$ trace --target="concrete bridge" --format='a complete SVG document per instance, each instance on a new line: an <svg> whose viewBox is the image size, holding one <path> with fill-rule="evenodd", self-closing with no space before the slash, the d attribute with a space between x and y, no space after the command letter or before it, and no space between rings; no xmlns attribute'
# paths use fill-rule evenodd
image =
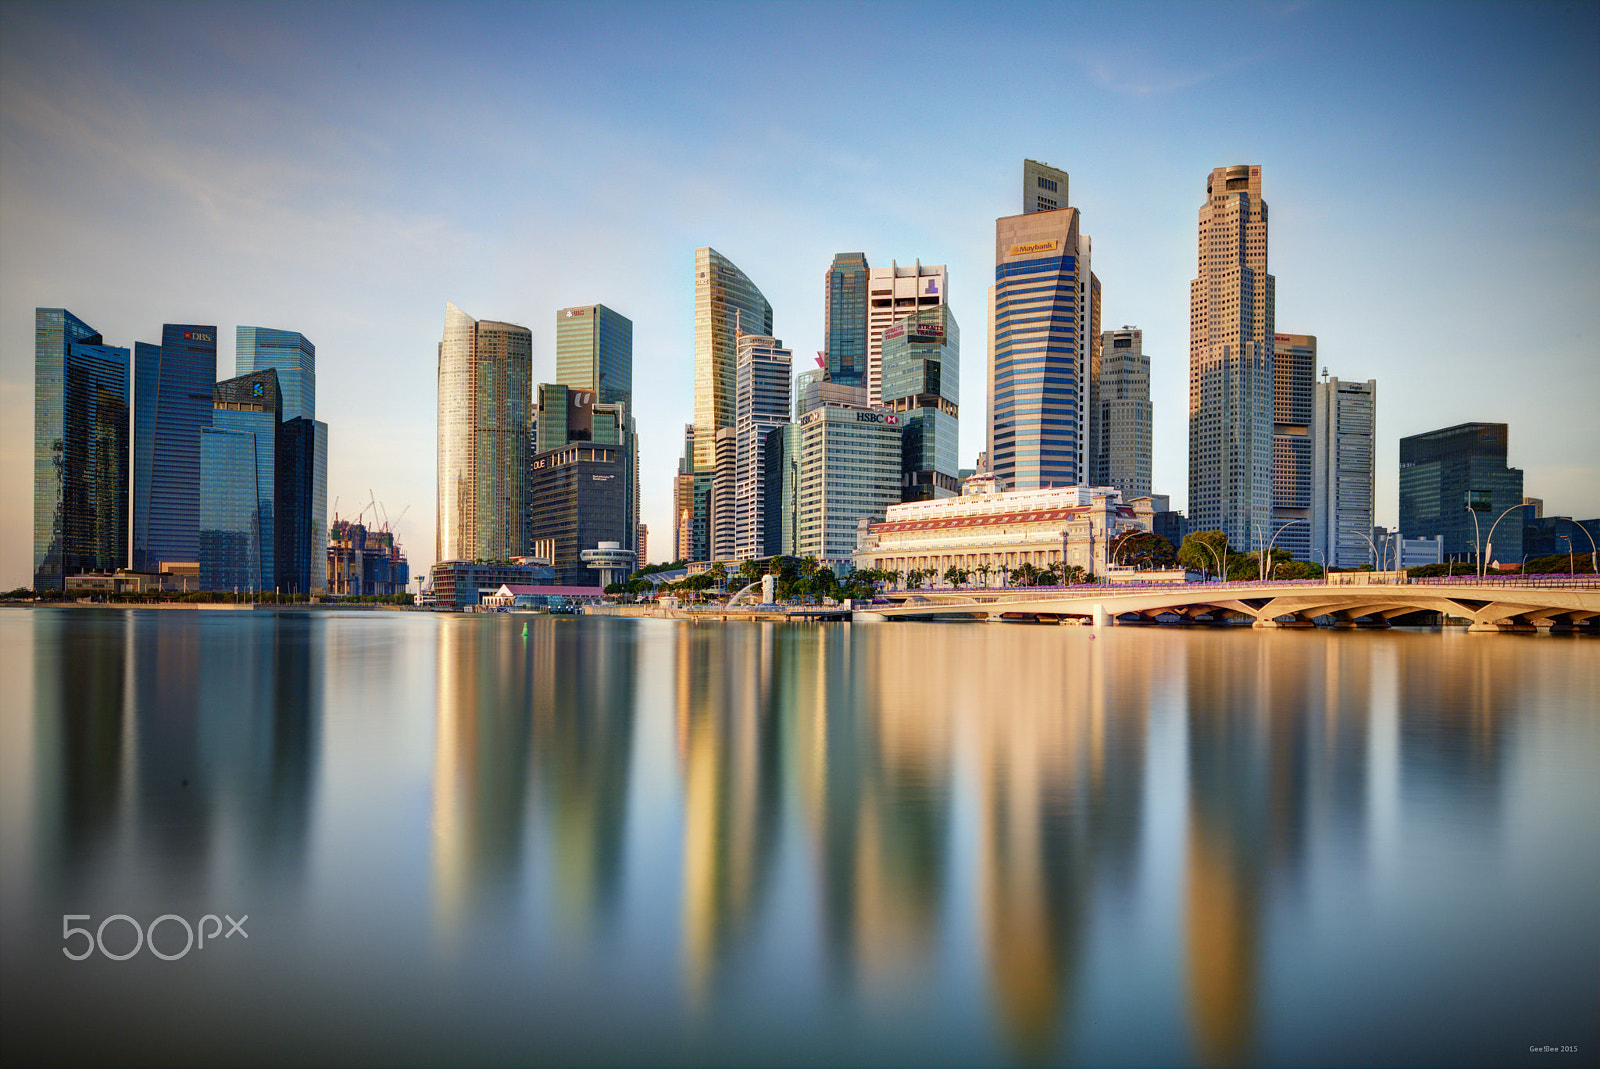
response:
<svg viewBox="0 0 1600 1069"><path fill-rule="evenodd" d="M856 609L855 620L866 622L878 619L971 617L996 621L1091 624L1176 622L1191 623L1226 623L1246 617L1258 628L1315 626L1317 618L1329 619L1334 627L1388 627L1393 619L1419 612L1436 612L1470 621L1469 630L1477 632L1566 630L1591 626L1600 615L1600 584L1592 575L1575 580L1541 578L1497 577L1484 580L1458 576L1451 579L1327 584L1318 581L1230 583L1193 583L1127 588L1104 586L1047 590L899 591L888 595L893 603Z"/></svg>

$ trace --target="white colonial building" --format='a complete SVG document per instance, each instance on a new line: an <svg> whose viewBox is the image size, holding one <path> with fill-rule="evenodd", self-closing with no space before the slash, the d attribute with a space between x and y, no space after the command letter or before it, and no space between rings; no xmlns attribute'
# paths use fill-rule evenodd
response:
<svg viewBox="0 0 1600 1069"><path fill-rule="evenodd" d="M977 573L986 566L997 574L1001 567L1015 569L1026 563L1042 570L1062 562L1096 575L1106 575L1111 542L1125 530L1151 531L1154 513L1148 496L1125 504L1115 488L1079 486L1003 492L992 474L968 478L959 497L890 505L883 522L859 524L854 567L903 572L919 570L940 576L952 566Z"/></svg>

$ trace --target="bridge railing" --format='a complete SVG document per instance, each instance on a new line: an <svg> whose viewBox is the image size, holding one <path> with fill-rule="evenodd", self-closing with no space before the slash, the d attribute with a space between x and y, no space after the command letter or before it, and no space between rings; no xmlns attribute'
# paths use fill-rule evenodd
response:
<svg viewBox="0 0 1600 1069"><path fill-rule="evenodd" d="M1542 574L1530 575L1466 576L1414 578L1383 573L1337 572L1332 583L1319 579L1281 580L1239 580L1196 582L1132 582L1075 584L1070 586L937 588L893 591L894 596L907 598L918 595L986 595L1099 594L1107 596L1145 591L1184 589L1200 587L1210 590L1231 590L1299 588L1310 589L1333 586L1428 585L1467 586L1492 588L1600 589L1600 578L1593 575ZM1371 575L1370 579L1352 580L1346 577Z"/></svg>

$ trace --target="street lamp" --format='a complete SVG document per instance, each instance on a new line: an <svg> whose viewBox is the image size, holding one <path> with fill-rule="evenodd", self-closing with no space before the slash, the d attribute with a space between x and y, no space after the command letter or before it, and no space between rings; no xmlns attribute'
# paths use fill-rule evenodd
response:
<svg viewBox="0 0 1600 1069"><path fill-rule="evenodd" d="M1310 547L1310 551L1313 555L1322 557L1322 565L1324 573L1324 582L1326 585L1329 581L1328 569L1326 557L1319 547Z"/></svg>
<svg viewBox="0 0 1600 1069"><path fill-rule="evenodd" d="M1594 537L1584 526L1567 517L1558 517L1564 519L1584 533L1591 543L1591 570L1600 574L1600 560L1597 560L1597 556Z"/></svg>
<svg viewBox="0 0 1600 1069"><path fill-rule="evenodd" d="M1479 539L1479 534L1477 516L1478 510L1470 504L1463 506L1472 516L1474 524L1474 543L1478 561L1478 578L1483 579L1483 556L1482 545Z"/></svg>
<svg viewBox="0 0 1600 1069"><path fill-rule="evenodd" d="M1569 580L1575 575L1573 549L1570 536L1558 535L1558 537L1567 543L1569 548Z"/></svg>
<svg viewBox="0 0 1600 1069"><path fill-rule="evenodd" d="M1484 554L1492 554L1492 540L1494 530L1500 520L1511 511L1520 508L1524 507L1520 502L1507 507L1495 520L1485 541ZM1480 554L1480 578L1482 577L1481 570L1483 566L1482 561L1483 554Z"/></svg>
<svg viewBox="0 0 1600 1069"><path fill-rule="evenodd" d="M1203 539L1197 538L1196 541L1200 544L1206 547L1218 564L1218 575L1220 579L1226 579L1225 571L1218 550Z"/></svg>
<svg viewBox="0 0 1600 1069"><path fill-rule="evenodd" d="M1301 518L1295 518L1287 521L1278 528L1267 548L1266 555L1262 561L1262 579L1266 579L1267 567L1265 562L1268 557L1270 557L1273 545L1275 545L1276 539L1288 526L1298 523L1307 523L1309 526L1309 521Z"/></svg>

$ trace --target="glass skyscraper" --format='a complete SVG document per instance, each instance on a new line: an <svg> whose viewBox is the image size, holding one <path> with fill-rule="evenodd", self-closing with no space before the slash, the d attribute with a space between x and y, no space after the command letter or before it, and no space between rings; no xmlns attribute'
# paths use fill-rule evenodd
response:
<svg viewBox="0 0 1600 1069"><path fill-rule="evenodd" d="M1442 536L1444 559L1476 562L1480 547L1486 564L1492 560L1521 562L1523 523L1515 513L1494 526L1504 511L1523 500L1523 470L1507 467L1508 425L1501 423L1468 423L1400 439L1399 448L1399 525L1404 538Z"/></svg>
<svg viewBox="0 0 1600 1069"><path fill-rule="evenodd" d="M278 435L282 406L276 369L269 369L217 383L214 387L212 425L201 430L200 455L199 542L200 585L203 590L269 591L275 589Z"/></svg>
<svg viewBox="0 0 1600 1069"><path fill-rule="evenodd" d="M631 390L633 325L630 319L602 305L563 308L556 313L556 382L577 389L593 391L599 404L626 404L631 412L633 400Z"/></svg>
<svg viewBox="0 0 1600 1069"><path fill-rule="evenodd" d="M278 519L275 537L276 587L286 593L319 594L326 592L326 553L328 526L326 502L328 429L325 423L315 422L316 385L314 344L301 333L277 329L242 326L236 328L236 364L238 376L269 369L277 370L281 396L283 425L279 429L279 454Z"/></svg>
<svg viewBox="0 0 1600 1069"><path fill-rule="evenodd" d="M282 422L277 428L275 546L275 585L281 592L304 595L325 593L327 586L327 424L312 419L298 418Z"/></svg>
<svg viewBox="0 0 1600 1069"><path fill-rule="evenodd" d="M737 344L736 331L771 336L773 328L772 307L748 277L733 263L713 249L705 246L696 250L695 297L694 470L709 473L716 469L716 431L735 425Z"/></svg>
<svg viewBox="0 0 1600 1069"><path fill-rule="evenodd" d="M127 564L129 476L129 349L106 346L95 330L63 308L37 308L35 324L35 446L33 584L35 590L62 590L66 575L114 570Z"/></svg>
<svg viewBox="0 0 1600 1069"><path fill-rule="evenodd" d="M1090 240L1080 233L1080 213L1067 205L1067 173L1027 161L1024 172L1049 195L1026 197L1023 214L997 219L995 285L991 292L990 407L987 440L990 469L1010 490L1079 485L1087 476L1091 359L1099 344L1090 345L1098 318L1099 287L1090 270Z"/></svg>
<svg viewBox="0 0 1600 1069"><path fill-rule="evenodd" d="M298 418L315 419L315 347L304 335L294 332L260 327L240 326L236 328L236 375L242 376L271 368L278 372L283 404L282 418L286 421Z"/></svg>
<svg viewBox="0 0 1600 1069"><path fill-rule="evenodd" d="M837 253L825 276L825 358L829 381L843 385L865 386L868 360L868 265L864 252Z"/></svg>
<svg viewBox="0 0 1600 1069"><path fill-rule="evenodd" d="M901 425L902 473L901 501L954 497L960 493L958 446L960 330L948 305L942 304L916 312L883 331L881 388L884 405L897 413Z"/></svg>
<svg viewBox="0 0 1600 1069"><path fill-rule="evenodd" d="M531 331L509 323L476 320L447 302L445 328L438 349L438 437L436 560L506 560L529 552L527 480L530 455L532 388Z"/></svg>
<svg viewBox="0 0 1600 1069"><path fill-rule="evenodd" d="M161 345L137 343L134 350L132 570L155 573L162 562L198 562L200 432L211 425L214 386L217 380L216 349L217 328L213 325L167 324L163 328Z"/></svg>

